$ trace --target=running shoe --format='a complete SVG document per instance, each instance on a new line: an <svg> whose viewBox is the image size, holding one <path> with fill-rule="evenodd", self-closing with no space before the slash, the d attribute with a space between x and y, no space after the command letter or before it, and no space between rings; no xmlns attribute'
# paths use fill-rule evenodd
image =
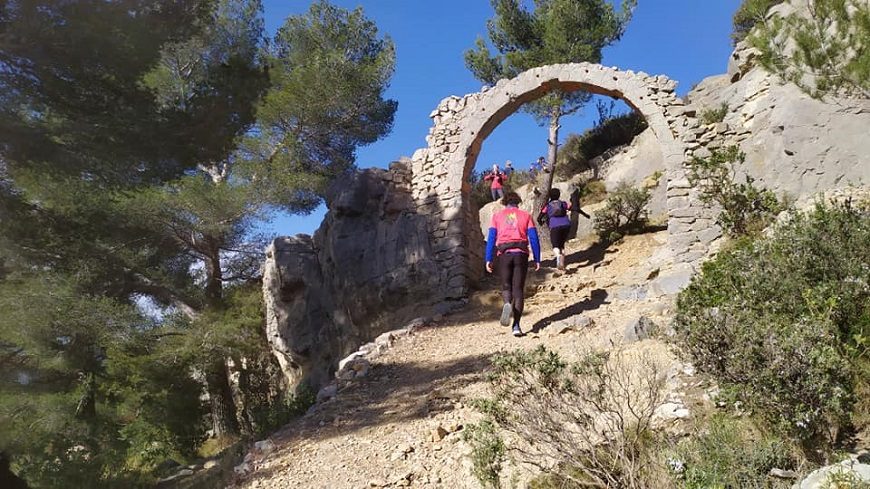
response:
<svg viewBox="0 0 870 489"><path fill-rule="evenodd" d="M521 329L519 324L515 324L512 329L512 333L514 337L519 337L523 336Z"/></svg>
<svg viewBox="0 0 870 489"><path fill-rule="evenodd" d="M503 306L500 318L500 324L503 326L509 326L512 313L512 307L510 303L505 303Z"/></svg>

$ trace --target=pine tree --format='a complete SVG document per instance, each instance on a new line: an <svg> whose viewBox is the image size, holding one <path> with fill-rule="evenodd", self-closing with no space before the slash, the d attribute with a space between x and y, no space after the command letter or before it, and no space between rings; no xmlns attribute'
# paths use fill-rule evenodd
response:
<svg viewBox="0 0 870 489"><path fill-rule="evenodd" d="M475 48L465 52L465 62L476 78L491 85L504 78L512 78L529 69L550 64L588 62L597 63L601 61L603 49L620 39L632 15L637 0L624 0L618 13L610 2L603 0L536 0L534 10L527 11L520 0L491 0L496 16L488 22L488 38L497 54L493 55L484 38L478 38ZM545 195L552 186L559 140L560 119L581 109L590 97L586 93L557 91L523 107L542 124L548 126L547 163L550 169Z"/></svg>
<svg viewBox="0 0 870 489"><path fill-rule="evenodd" d="M785 16L775 15L761 17L748 37L749 43L761 51L760 60L763 66L786 81L794 83L813 97L822 98L829 95L870 99L870 4L862 0L809 0L807 4L808 10L797 10Z"/></svg>

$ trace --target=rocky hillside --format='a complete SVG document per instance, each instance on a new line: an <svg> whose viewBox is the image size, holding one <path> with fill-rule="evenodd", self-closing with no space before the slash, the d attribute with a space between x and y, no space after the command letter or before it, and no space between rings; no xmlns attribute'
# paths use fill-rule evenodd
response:
<svg viewBox="0 0 870 489"><path fill-rule="evenodd" d="M431 293L438 260L450 250L432 249L425 219L416 214L408 190L410 176L406 165L398 162L388 170L365 170L329 194L329 214L314 237L279 238L270 247L264 273L269 339L291 385L305 381L319 389L317 406L252 451L237 471L236 487L479 487L471 473L470 448L463 440L464 427L480 418L469 401L486 393L484 374L493 353L516 347L528 349L542 344L571 358L583 349L620 347L652 354L667 370L667 400L655 415L660 428L678 432L687 429L696 410L710 404L709 385L694 376L694 369L677 361L660 341L648 338L651 329L666 328L671 323L674 295L688 283L692 272L664 275L669 259L664 232L631 237L613 249L592 245L592 221L579 218L577 238L568 244L569 268L564 274L551 269L531 278L526 327L532 332L519 343L496 323L493 311L500 299L494 283L484 282L463 310L461 301L447 302ZM689 144L695 156L707 157L720 148L738 144L747 160L739 170L788 200L800 200L853 185L868 185L870 178L870 101L814 100L792 85L785 85L756 65L754 52L741 43L730 58L726 73L705 79L686 95L686 111L702 121L690 130ZM652 132L647 129L626 146L609 151L597 165L609 192L623 181L651 189L650 215L654 222L667 217L666 181L652 178L665 170L663 154ZM521 487L532 477L532 468L516 464L507 471ZM501 206L493 202L480 210L481 231L485 236L491 216ZM526 209L534 213L535 187L519 188ZM555 184L568 196L586 176ZM583 207L593 216L604 204Z"/></svg>
<svg viewBox="0 0 870 489"><path fill-rule="evenodd" d="M440 319L422 318L394 334L385 334L345 362L336 382L320 394L321 401L308 414L272 436L266 450L255 450L237 470L240 476L235 488L280 488L287 487L342 488L386 487L479 488L470 470L469 447L463 440L465 426L478 420L480 414L470 406L471 401L486 394L486 371L492 354L512 348L530 349L542 344L571 358L583 350L621 344L631 351L650 353L667 368L670 388L667 403L660 408L659 420L673 429L688 418L692 409L686 397L686 388L703 391L691 370L674 359L664 344L648 338L653 328L668 324L672 313L672 296L647 288L648 278L656 274L664 256L666 232L629 237L624 244L608 250L575 241L570 244L569 265L565 273L549 269L531 276L524 327L530 333L523 339L514 338L497 322L497 305L501 299L493 284L472 296L468 308ZM517 476L524 480L530 476L529 467L517 467Z"/></svg>

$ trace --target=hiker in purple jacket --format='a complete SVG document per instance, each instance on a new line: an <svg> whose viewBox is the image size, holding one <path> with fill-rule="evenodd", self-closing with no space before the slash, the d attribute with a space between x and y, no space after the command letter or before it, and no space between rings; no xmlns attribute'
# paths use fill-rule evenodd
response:
<svg viewBox="0 0 870 489"><path fill-rule="evenodd" d="M558 269L565 269L565 264L564 247L569 235L571 227L571 220L568 212L572 210L572 205L564 201L560 200L561 193L558 188L551 188L548 194L548 201L541 210L537 219L539 224L543 226L546 222L550 231L550 238L555 256ZM587 218L591 217L578 206L575 210Z"/></svg>

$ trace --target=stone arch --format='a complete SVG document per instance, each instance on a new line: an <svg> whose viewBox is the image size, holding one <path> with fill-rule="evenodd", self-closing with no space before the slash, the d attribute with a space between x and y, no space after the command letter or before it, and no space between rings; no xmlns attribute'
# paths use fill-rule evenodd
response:
<svg viewBox="0 0 870 489"><path fill-rule="evenodd" d="M660 144L666 165L669 241L675 263L696 261L706 252L705 244L697 238L698 232L711 227L712 221L695 202L695 196L686 179L683 163L692 150L683 141L682 133L699 125L694 115L675 94L676 83L664 76L651 76L642 72L624 71L595 64L579 63L544 66L527 71L510 80L501 80L493 87L462 97L447 97L430 116L435 123L427 137L428 147L417 151L412 158L412 193L420 212L429 216L433 247L442 274L438 279L447 298L458 298L467 295L470 284L479 279L483 266L483 238L479 230L478 217L470 202L470 175L485 139L499 124L525 104L557 89L568 91L580 90L621 99L643 115Z"/></svg>

